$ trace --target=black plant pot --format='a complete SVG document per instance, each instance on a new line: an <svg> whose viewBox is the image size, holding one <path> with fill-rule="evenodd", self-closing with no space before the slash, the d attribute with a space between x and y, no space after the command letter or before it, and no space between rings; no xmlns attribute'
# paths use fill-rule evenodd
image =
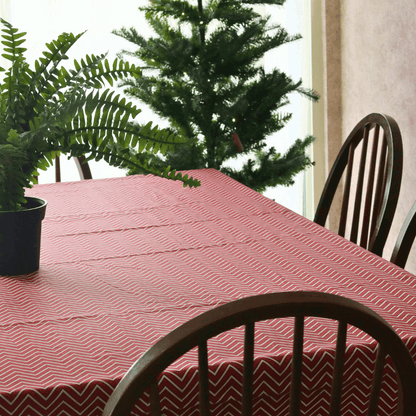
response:
<svg viewBox="0 0 416 416"><path fill-rule="evenodd" d="M19 275L31 273L39 269L41 234L41 227L45 214L47 202L38 198L26 197L27 202L24 206L24 210L16 212L8 212L0 211L0 275Z"/></svg>

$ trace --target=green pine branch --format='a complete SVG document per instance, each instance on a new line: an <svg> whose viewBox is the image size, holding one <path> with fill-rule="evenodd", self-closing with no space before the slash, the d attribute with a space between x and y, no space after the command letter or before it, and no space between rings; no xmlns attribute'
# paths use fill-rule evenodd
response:
<svg viewBox="0 0 416 416"><path fill-rule="evenodd" d="M300 35L289 35L284 28L271 22L270 16L260 16L251 6L257 4L284 5L284 0L251 1L247 0L213 0L199 1L154 0L141 9L156 34L147 39L134 28L113 31L138 47L134 52L121 51L121 55L138 58L138 66L142 71L142 77L125 79L120 84L128 95L148 104L156 114L170 122L170 130L187 138L187 145L167 152L164 158L153 157L152 162L156 167L164 161L179 170L213 166L257 190L262 190L276 184L291 185L296 173L312 165L306 153L306 143L312 143L308 138L294 144L293 150L283 156L276 154L274 149L266 150L266 139L286 126L292 115L283 111L291 94L296 93L314 101L318 101L318 95L313 91L302 86L301 80L295 81L277 67L267 74L259 64L265 53L281 46L298 40ZM237 133L242 144L242 153L256 156L239 172L225 168L227 161L238 156L239 151L232 141L233 133ZM266 181L267 171L271 178Z"/></svg>
<svg viewBox="0 0 416 416"><path fill-rule="evenodd" d="M279 185L286 186L290 186L294 184L294 176L305 169L314 165L306 152L308 148L315 139L311 136L307 136L304 140L297 139L284 155L277 153L273 147L266 151L260 150L255 153L255 158L247 161L240 170L224 167L222 171L234 179L245 184L259 192L264 192L267 188Z"/></svg>

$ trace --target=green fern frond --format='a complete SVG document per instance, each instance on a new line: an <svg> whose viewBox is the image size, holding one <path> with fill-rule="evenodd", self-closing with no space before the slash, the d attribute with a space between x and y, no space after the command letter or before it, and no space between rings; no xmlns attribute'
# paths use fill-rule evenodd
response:
<svg viewBox="0 0 416 416"><path fill-rule="evenodd" d="M75 60L73 69L67 69L60 65L67 58L67 52L83 34L64 33L46 45L46 49L31 70L25 59L24 52L25 33L21 33L9 23L0 18L3 28L1 38L3 56L12 63L6 72L0 85L0 209L17 209L24 200L24 188L32 186L36 181L37 170L46 170L52 163L55 150L74 157L87 154L87 159L106 160L110 165L131 169L136 166L163 177L182 181L190 186L196 186L198 182L171 171L149 166L145 154L139 157L138 150L156 153L163 153L184 142L183 138L167 130L160 129L150 123L144 126L133 122L141 110L132 103L109 89L102 89L104 85L113 86L116 81L141 78L141 71L136 66L116 58L111 64L104 55L86 55L83 59Z"/></svg>
<svg viewBox="0 0 416 416"><path fill-rule="evenodd" d="M29 179L21 167L28 163L28 159L27 154L11 144L6 144L4 145L0 145L0 210L5 211L14 211L19 210L21 204L27 202L24 198L24 187L31 187Z"/></svg>
<svg viewBox="0 0 416 416"><path fill-rule="evenodd" d="M35 61L35 72L33 73L30 87L30 91L33 95L34 93L33 100L35 103L41 95L45 94L48 96L55 94L59 89L64 88L68 85L68 78L59 76L63 74L57 69L62 60L68 59L66 53L85 32L76 35L65 33L58 36L58 37L55 41L45 44L49 51L43 51L42 53L44 57L39 58L39 60Z"/></svg>

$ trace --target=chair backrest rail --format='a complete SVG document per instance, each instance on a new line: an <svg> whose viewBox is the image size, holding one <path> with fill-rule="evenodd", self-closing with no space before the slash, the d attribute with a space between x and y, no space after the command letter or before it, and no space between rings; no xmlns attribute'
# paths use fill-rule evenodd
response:
<svg viewBox="0 0 416 416"><path fill-rule="evenodd" d="M82 155L75 158L74 159L81 179L85 180L92 179L92 176L91 171L89 167L88 162L85 161L86 159L84 155Z"/></svg>
<svg viewBox="0 0 416 416"><path fill-rule="evenodd" d="M416 202L415 202L409 212L399 233L399 235L395 244L391 258L391 262L403 268L404 268L414 241L416 234Z"/></svg>
<svg viewBox="0 0 416 416"><path fill-rule="evenodd" d="M60 159L57 152L55 152L55 182L61 182L61 174L60 163Z"/></svg>

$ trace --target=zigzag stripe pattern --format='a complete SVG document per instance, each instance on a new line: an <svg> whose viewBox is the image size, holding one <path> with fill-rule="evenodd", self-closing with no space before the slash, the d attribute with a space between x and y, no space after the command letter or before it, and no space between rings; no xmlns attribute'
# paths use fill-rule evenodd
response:
<svg viewBox="0 0 416 416"><path fill-rule="evenodd" d="M174 328L205 311L235 299L268 292L296 290L318 290L350 297L370 306L390 322L402 337L416 362L416 285L415 276L364 250L214 170L187 172L202 181L198 189L183 188L181 184L150 176L141 176L35 186L26 194L48 200L47 214L43 224L40 271L27 276L0 277L0 416L99 416L114 388L131 365L152 345ZM259 323L256 327L254 415L286 415L289 403L293 318ZM308 318L306 322L301 404L303 412L311 416L322 416L328 413L337 325L327 320ZM240 415L243 331L239 328L209 341L211 401L213 415ZM374 341L352 327L348 334L342 407L345 415L361 414L367 402L376 353ZM164 415L176 416L198 415L197 351L191 351L169 367L161 376L159 382ZM388 362L385 367L379 414L385 416L396 414L397 388L392 365ZM144 396L137 404L134 415L148 415L148 397Z"/></svg>

